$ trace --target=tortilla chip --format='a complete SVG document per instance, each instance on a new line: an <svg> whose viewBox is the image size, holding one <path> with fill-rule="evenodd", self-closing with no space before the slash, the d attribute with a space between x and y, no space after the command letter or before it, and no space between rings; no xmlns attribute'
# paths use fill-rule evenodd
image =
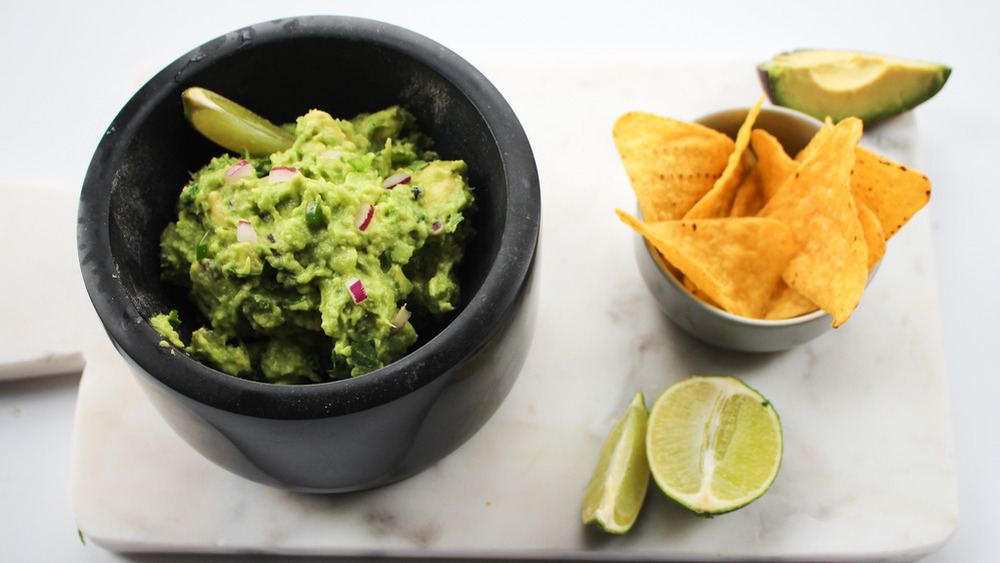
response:
<svg viewBox="0 0 1000 563"><path fill-rule="evenodd" d="M761 96L755 105L749 109L746 117L737 134L732 152L728 158L726 166L722 174L715 182L711 190L707 193L684 215L684 219L691 220L709 218L725 217L729 215L736 191L748 170L754 165L754 159L747 149L749 145L751 132L766 96Z"/></svg>
<svg viewBox="0 0 1000 563"><path fill-rule="evenodd" d="M827 117L823 125L814 135L803 149L801 149L794 159L799 162L803 161L820 147L832 133L834 126L832 119Z"/></svg>
<svg viewBox="0 0 1000 563"><path fill-rule="evenodd" d="M667 261L657 249L653 247L653 253L659 263L689 292L696 298L708 305L716 308L723 309L707 295L695 286L691 279L686 277L682 272Z"/></svg>
<svg viewBox="0 0 1000 563"><path fill-rule="evenodd" d="M914 215L928 203L931 193L931 182L924 174L876 154L858 145L855 150L856 158L851 184L851 190L857 200L863 202L878 219L887 240L900 230Z"/></svg>
<svg viewBox="0 0 1000 563"><path fill-rule="evenodd" d="M764 318L767 320L782 320L789 319L814 312L818 309L817 305L792 288L782 281L770 305L770 307Z"/></svg>
<svg viewBox="0 0 1000 563"><path fill-rule="evenodd" d="M854 117L839 122L821 144L802 161L801 166L781 187L758 216L779 219L793 233L798 249L782 276L786 283L834 317L833 326L838 327L848 320L859 302L867 281L868 253L862 228L850 189L851 175L855 157L855 147L862 133L862 122Z"/></svg>
<svg viewBox="0 0 1000 563"><path fill-rule="evenodd" d="M871 211L865 203L855 198L855 203L858 213L859 220L864 234L868 255L867 265L869 272L873 269L884 256L886 249L886 240L882 226L875 214Z"/></svg>
<svg viewBox="0 0 1000 563"><path fill-rule="evenodd" d="M699 289L689 277L685 277L681 272L680 275L675 275L675 277L682 281L684 288L692 294L696 298L708 305L720 309L725 309L704 292ZM675 269L678 273L680 271Z"/></svg>
<svg viewBox="0 0 1000 563"><path fill-rule="evenodd" d="M613 127L613 138L636 197L643 217L648 222L681 219L701 197L710 190L725 169L734 144L728 136L707 127L641 112L631 112L620 116Z"/></svg>
<svg viewBox="0 0 1000 563"><path fill-rule="evenodd" d="M795 250L794 237L781 222L773 219L752 217L650 222L644 223L620 210L615 210L620 219L649 240L668 261L675 266L701 290L724 309L736 315L760 319L767 311L773 294L780 284L782 274Z"/></svg>
<svg viewBox="0 0 1000 563"><path fill-rule="evenodd" d="M736 190L729 216L732 217L742 217L755 216L763 206L765 201L760 171L759 167L755 167L745 176L743 181Z"/></svg>
<svg viewBox="0 0 1000 563"><path fill-rule="evenodd" d="M751 135L751 146L758 160L756 168L760 177L762 195L765 202L770 199L777 190L797 169L799 164L787 154L778 139L766 130L760 129L754 129Z"/></svg>

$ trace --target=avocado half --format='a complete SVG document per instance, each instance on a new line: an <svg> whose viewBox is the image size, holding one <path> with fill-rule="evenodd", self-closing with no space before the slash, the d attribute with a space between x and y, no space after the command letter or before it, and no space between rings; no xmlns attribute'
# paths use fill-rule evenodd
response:
<svg viewBox="0 0 1000 563"><path fill-rule="evenodd" d="M855 116L867 123L886 118L914 108L934 96L944 85L951 73L951 68L940 64L908 60L862 52L810 49L802 49L780 54L756 67L762 84L773 104L797 110L823 120L829 115L835 122L849 116Z"/></svg>

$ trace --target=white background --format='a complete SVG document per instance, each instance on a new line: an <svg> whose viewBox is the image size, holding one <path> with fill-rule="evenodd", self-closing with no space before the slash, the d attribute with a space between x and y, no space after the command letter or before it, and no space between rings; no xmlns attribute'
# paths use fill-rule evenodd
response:
<svg viewBox="0 0 1000 563"><path fill-rule="evenodd" d="M994 2L841 0L833 2L530 2L266 2L96 2L18 2L4 8L0 24L0 183L79 189L92 153L107 126L139 85L137 80L205 41L240 27L279 17L312 14L356 15L387 21L432 37L472 62L537 58L564 59L764 59L794 47L820 47L865 50L949 64L955 69L943 92L917 110L922 170L934 181L931 215L959 476L960 522L952 541L927 561L989 561L1000 551L994 508L1000 504L998 437L1000 382L993 351L1000 305L1000 269L996 264L1000 201L997 171L999 142L1000 34L996 30L1000 10ZM113 561L126 559L79 541L69 503L68 473L77 375L0 384L0 561ZM25 264L6 264L0 278L15 275ZM1 244L25 244L16 239Z"/></svg>

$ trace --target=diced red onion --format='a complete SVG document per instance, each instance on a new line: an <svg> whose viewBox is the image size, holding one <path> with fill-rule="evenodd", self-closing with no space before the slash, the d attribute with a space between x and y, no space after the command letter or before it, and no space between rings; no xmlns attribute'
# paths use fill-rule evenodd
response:
<svg viewBox="0 0 1000 563"><path fill-rule="evenodd" d="M370 204L366 203L362 203L356 211L354 226L360 231L365 231L370 224L374 214L374 207Z"/></svg>
<svg viewBox="0 0 1000 563"><path fill-rule="evenodd" d="M225 181L227 185L231 184L240 179L246 177L253 175L255 171L252 165L247 160L242 160L225 171Z"/></svg>
<svg viewBox="0 0 1000 563"><path fill-rule="evenodd" d="M352 278L347 281L346 285L352 297L354 303L358 304L367 299L367 293L362 282L359 278Z"/></svg>
<svg viewBox="0 0 1000 563"><path fill-rule="evenodd" d="M236 233L238 241L244 243L257 243L257 234L251 223L245 220L240 220L237 226Z"/></svg>
<svg viewBox="0 0 1000 563"><path fill-rule="evenodd" d="M434 233L438 232L442 227L442 225L440 221L435 221L431 226L431 232Z"/></svg>
<svg viewBox="0 0 1000 563"><path fill-rule="evenodd" d="M405 303L399 310L392 320L391 323L391 333L394 334L403 328L410 317L410 312L406 308Z"/></svg>
<svg viewBox="0 0 1000 563"><path fill-rule="evenodd" d="M275 167L270 170L268 178L269 182L274 183L281 183L290 181L298 171L297 169L285 167Z"/></svg>
<svg viewBox="0 0 1000 563"><path fill-rule="evenodd" d="M387 189L391 189L397 185L402 184L406 184L410 182L411 178L410 174L402 173L396 173L386 178L383 183L383 187Z"/></svg>

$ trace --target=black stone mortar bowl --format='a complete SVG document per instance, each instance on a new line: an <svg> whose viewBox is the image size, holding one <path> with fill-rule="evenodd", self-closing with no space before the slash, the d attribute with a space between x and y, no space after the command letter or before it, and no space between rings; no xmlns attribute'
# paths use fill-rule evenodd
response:
<svg viewBox="0 0 1000 563"><path fill-rule="evenodd" d="M78 242L82 273L90 298L111 340L135 373L148 398L173 429L200 454L240 476L283 489L310 492L345 492L377 487L412 476L448 455L476 433L498 409L520 374L532 337L535 315L534 277L540 222L540 195L536 165L527 137L510 106L494 86L472 65L438 43L408 30L370 20L329 16L309 16L269 21L232 32L205 43L165 67L133 96L104 133L85 177L79 209ZM192 173L223 151L192 128L182 115L181 92L192 85L213 90L280 124L317 107L343 119L398 104L415 113L420 129L431 136L441 158L466 160L478 208L469 218L476 229L458 273L462 297L459 307L442 326L429 327L407 356L377 371L347 380L296 386L256 382L221 373L162 343L148 318L178 308L182 319L198 316L182 291L161 281L158 244L161 231L176 215L176 199Z"/></svg>

